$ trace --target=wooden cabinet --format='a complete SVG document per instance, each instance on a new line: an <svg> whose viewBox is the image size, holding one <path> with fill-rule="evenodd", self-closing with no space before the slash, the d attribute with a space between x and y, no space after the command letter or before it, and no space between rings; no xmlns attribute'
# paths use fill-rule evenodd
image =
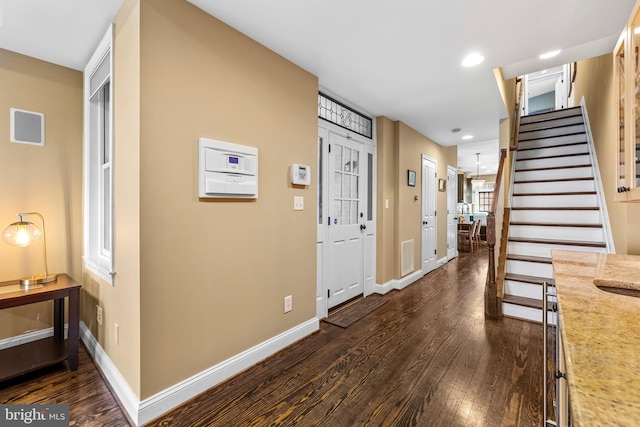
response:
<svg viewBox="0 0 640 427"><path fill-rule="evenodd" d="M615 107L618 121L618 130L616 140L616 201L633 201L640 202L640 10L638 1L629 20L619 39L614 51L614 75L616 90L616 103Z"/></svg>

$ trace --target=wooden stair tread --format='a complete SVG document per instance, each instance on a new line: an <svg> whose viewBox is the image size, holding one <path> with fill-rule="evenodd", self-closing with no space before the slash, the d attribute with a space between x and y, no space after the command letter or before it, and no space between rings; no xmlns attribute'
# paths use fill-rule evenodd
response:
<svg viewBox="0 0 640 427"><path fill-rule="evenodd" d="M518 147L517 151L520 152L528 151L532 150L549 149L565 147L579 145L585 145L588 143L585 141L583 142L578 142L564 143L553 145L546 146L532 147Z"/></svg>
<svg viewBox="0 0 640 427"><path fill-rule="evenodd" d="M548 210L552 211L557 210L574 210L578 211L589 210L599 210L599 207L595 206L597 207L513 207L509 208L513 211L514 210Z"/></svg>
<svg viewBox="0 0 640 427"><path fill-rule="evenodd" d="M502 299L503 303L507 303L542 310L543 306L543 301L541 300L524 297L505 294ZM552 310L550 303L547 308L548 312Z"/></svg>
<svg viewBox="0 0 640 427"><path fill-rule="evenodd" d="M525 132L519 133L518 143L519 142L534 141L539 140L555 138L562 137L579 135L583 135L585 133L583 132L573 132L561 133L556 135L542 136L537 136L529 138L525 138L527 133L532 133L535 131L527 131ZM522 134L523 138L520 137ZM574 126L576 125L571 125Z"/></svg>
<svg viewBox="0 0 640 427"><path fill-rule="evenodd" d="M546 264L550 264L552 263L552 259L548 257L530 256L520 255L514 254L511 254L507 255L507 260L522 261L540 263ZM552 282L554 280L550 279L548 279Z"/></svg>
<svg viewBox="0 0 640 427"><path fill-rule="evenodd" d="M582 114L580 105L579 107L574 107L566 108L559 110L548 111L540 113L531 114L521 117L521 124L527 124L550 120L558 119L559 118L574 117ZM563 115L568 112L571 114Z"/></svg>
<svg viewBox="0 0 640 427"><path fill-rule="evenodd" d="M598 193L595 191L583 191L581 192L577 191L572 192L557 192L535 193L514 193L513 196L523 197L524 196L555 196L576 195L594 195Z"/></svg>
<svg viewBox="0 0 640 427"><path fill-rule="evenodd" d="M516 162L527 161L540 160L544 160L569 157L584 156L590 154L588 153L570 153L568 154L554 155L542 156L530 158L516 159Z"/></svg>
<svg viewBox="0 0 640 427"><path fill-rule="evenodd" d="M504 278L505 280L509 280L541 285L545 282L553 287L555 283L553 278L544 278L535 276L521 275L517 274L507 273Z"/></svg>
<svg viewBox="0 0 640 427"><path fill-rule="evenodd" d="M564 182L577 181L592 181L596 178L592 177L579 177L577 178L566 178L552 179L530 180L526 180L514 181L514 184L538 183Z"/></svg>
<svg viewBox="0 0 640 427"><path fill-rule="evenodd" d="M569 241L550 239L519 238L511 237L508 240L511 242L534 243L535 244L550 244L554 245L575 246L593 247L602 248L606 248L606 244L600 242L578 241Z"/></svg>
<svg viewBox="0 0 640 427"><path fill-rule="evenodd" d="M591 168L593 166L590 164L580 164L578 165L571 165L555 166L536 168L516 169L515 172L523 172L536 171L553 170L564 169L583 168L587 167Z"/></svg>
<svg viewBox="0 0 640 427"><path fill-rule="evenodd" d="M517 226L537 226L560 227L571 227L592 228L602 228L602 224L597 224L575 223L555 223L533 222L514 222L510 222L510 226L516 225Z"/></svg>

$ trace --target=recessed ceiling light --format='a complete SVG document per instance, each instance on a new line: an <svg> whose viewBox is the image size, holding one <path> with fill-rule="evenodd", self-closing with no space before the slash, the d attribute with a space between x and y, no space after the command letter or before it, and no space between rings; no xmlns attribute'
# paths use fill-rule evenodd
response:
<svg viewBox="0 0 640 427"><path fill-rule="evenodd" d="M465 135L461 138L464 140L469 140L473 138L473 136L471 135Z"/></svg>
<svg viewBox="0 0 640 427"><path fill-rule="evenodd" d="M484 57L478 53L471 53L463 60L462 65L466 67L470 67L475 66L483 62L484 61Z"/></svg>
<svg viewBox="0 0 640 427"><path fill-rule="evenodd" d="M542 54L538 57L541 59L548 59L556 56L562 51L560 50L553 50L555 51L550 51Z"/></svg>

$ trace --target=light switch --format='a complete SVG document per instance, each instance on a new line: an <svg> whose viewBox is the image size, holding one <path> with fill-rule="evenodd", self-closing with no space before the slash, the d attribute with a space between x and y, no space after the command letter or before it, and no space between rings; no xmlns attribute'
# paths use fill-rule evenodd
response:
<svg viewBox="0 0 640 427"><path fill-rule="evenodd" d="M388 209L389 207L389 199L385 199L385 208Z"/></svg>
<svg viewBox="0 0 640 427"><path fill-rule="evenodd" d="M304 209L304 197L302 196L294 196L294 210L299 211L305 210Z"/></svg>

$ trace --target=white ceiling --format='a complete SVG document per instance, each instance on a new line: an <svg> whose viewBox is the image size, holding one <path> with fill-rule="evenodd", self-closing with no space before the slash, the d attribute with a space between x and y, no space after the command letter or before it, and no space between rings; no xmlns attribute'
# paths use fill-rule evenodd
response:
<svg viewBox="0 0 640 427"><path fill-rule="evenodd" d="M321 86L375 116L384 115L394 120L400 120L443 146L462 144L461 136L468 133L483 145L497 144L499 119L506 115L492 70L500 66L507 78L610 52L613 48L636 0L529 0L457 0L453 2L416 0L393 1L389 0L188 0L194 4L317 76ZM0 47L69 67L81 70L123 0L0 0ZM460 64L466 54L476 51L484 55L485 61L475 68L463 68ZM563 49L559 56L547 61L538 60L538 54L555 49ZM461 133L451 133L453 128L462 128ZM475 174L475 153L472 168Z"/></svg>

